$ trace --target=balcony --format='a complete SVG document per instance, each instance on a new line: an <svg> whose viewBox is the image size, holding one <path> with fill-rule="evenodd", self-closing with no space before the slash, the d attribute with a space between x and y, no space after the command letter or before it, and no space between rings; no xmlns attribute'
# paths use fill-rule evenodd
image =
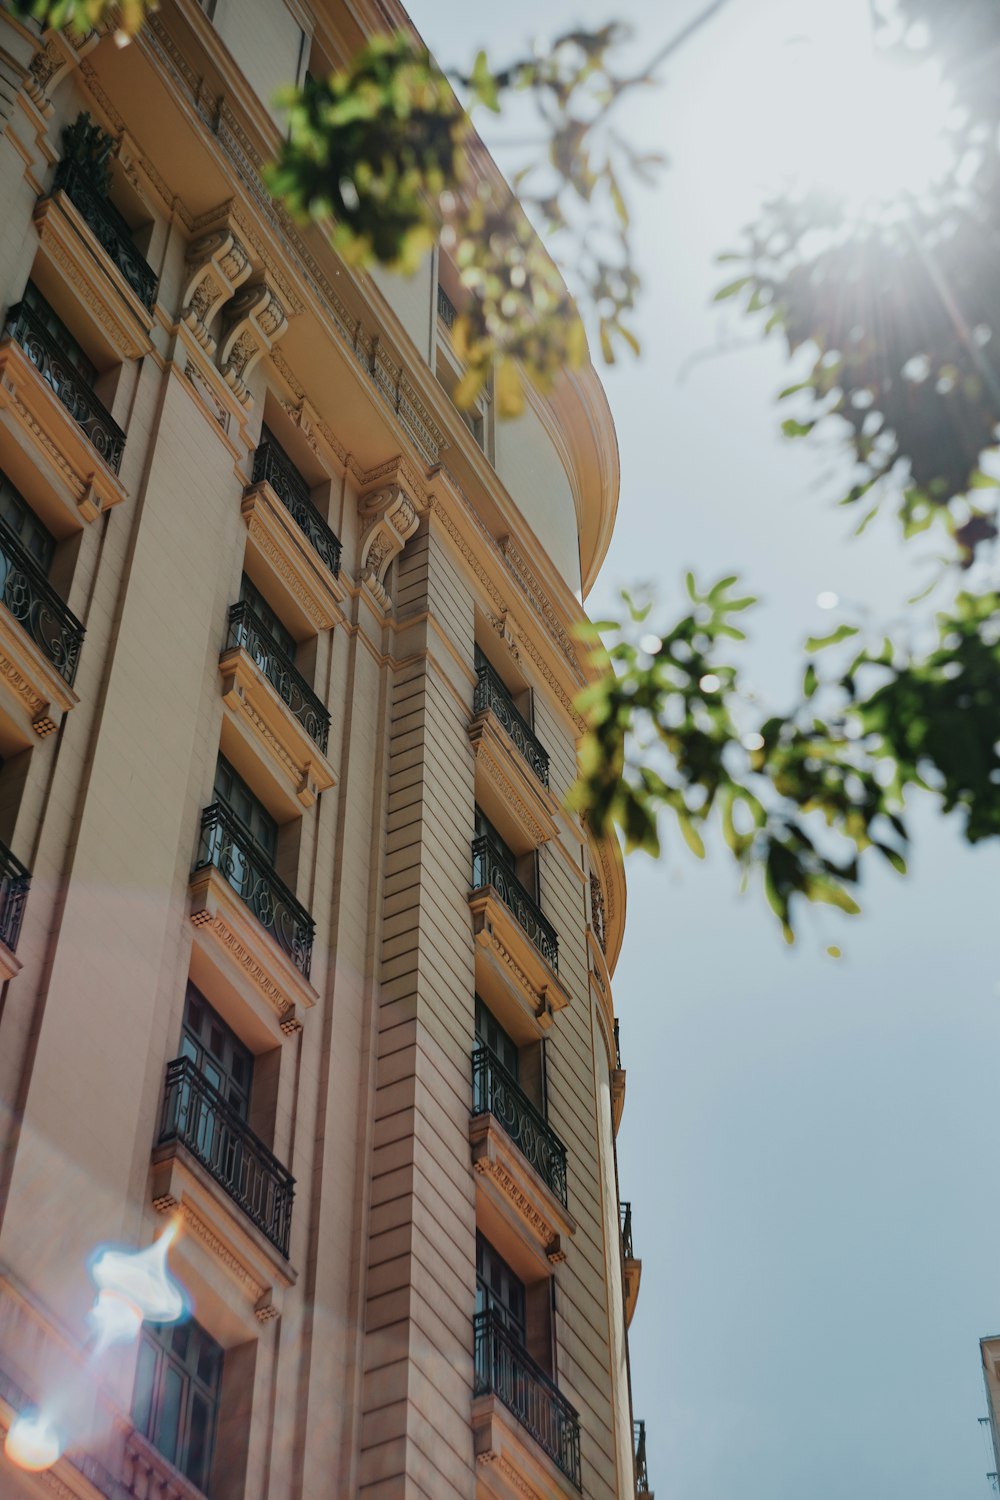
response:
<svg viewBox="0 0 1000 1500"><path fill-rule="evenodd" d="M646 1455L646 1436L644 1419L633 1422L633 1437L635 1472L635 1490L636 1496L651 1496L648 1475Z"/></svg>
<svg viewBox="0 0 1000 1500"><path fill-rule="evenodd" d="M548 1270L543 1259L555 1264L567 1258L563 1242L574 1234L577 1225L567 1210L567 1159L565 1147L540 1112L488 1047L480 1044L472 1054L473 1103L469 1129L473 1166L477 1176L477 1221L487 1225L498 1218L531 1246L544 1270Z"/></svg>
<svg viewBox="0 0 1000 1500"><path fill-rule="evenodd" d="M5 845L0 842L0 982L14 977L19 971L21 966L15 955L30 883L30 874Z"/></svg>
<svg viewBox="0 0 1000 1500"><path fill-rule="evenodd" d="M83 168L76 162L66 159L58 163L53 184L53 192L62 190L73 204L107 256L145 309L152 310L156 295L158 279L132 240L130 228L122 216L106 196L97 191Z"/></svg>
<svg viewBox="0 0 1000 1500"><path fill-rule="evenodd" d="M473 714L467 731L476 756L477 799L499 824L505 819L525 842L536 847L555 836L558 804L549 788L549 758L527 720L518 710L507 687L488 661L477 656Z"/></svg>
<svg viewBox="0 0 1000 1500"><path fill-rule="evenodd" d="M528 722L516 707L509 690L487 660L483 659L477 665L477 679L474 695L474 714L492 713L517 751L543 787L549 788L549 757Z"/></svg>
<svg viewBox="0 0 1000 1500"><path fill-rule="evenodd" d="M610 1072L611 1109L614 1135L617 1136L624 1108L626 1088L626 1071L622 1068L618 1017L614 1021L614 1041L615 1065Z"/></svg>
<svg viewBox="0 0 1000 1500"><path fill-rule="evenodd" d="M119 473L125 440L124 434L84 380L69 365L55 340L27 304L21 303L10 308L5 322L4 337L17 343L45 382L54 393L97 453L113 473Z"/></svg>
<svg viewBox="0 0 1000 1500"><path fill-rule="evenodd" d="M555 931L487 833L472 840L472 889L468 897L477 951L476 981L484 994L502 987L513 1001L530 1017L539 1036L551 1025L554 1013L569 1004L570 996L558 979L558 940Z"/></svg>
<svg viewBox="0 0 1000 1500"><path fill-rule="evenodd" d="M457 314L456 308L442 286L438 283L437 290L437 309L438 315L449 329L453 327Z"/></svg>
<svg viewBox="0 0 1000 1500"><path fill-rule="evenodd" d="M179 1142L186 1147L254 1224L284 1257L288 1255L294 1179L225 1099L198 1070L190 1058L182 1057L168 1063L163 1108L158 1145Z"/></svg>
<svg viewBox="0 0 1000 1500"><path fill-rule="evenodd" d="M339 604L345 594L338 582L341 560L341 543L312 502L308 484L274 440L265 435L255 451L250 484L244 494L243 515L248 528L251 550L256 554L257 572L268 570L273 591L280 599L281 616L311 635L332 627L340 618Z"/></svg>
<svg viewBox="0 0 1000 1500"><path fill-rule="evenodd" d="M516 1080L486 1046L478 1046L473 1053L473 1115L490 1114L495 1118L532 1168L563 1205L567 1205L567 1167L566 1150L543 1116L523 1092Z"/></svg>
<svg viewBox="0 0 1000 1500"><path fill-rule="evenodd" d="M491 1311L477 1313L474 1319L474 1358L475 1376L473 1416L474 1443L477 1459L493 1459L492 1471L510 1476L512 1493L531 1494L573 1493L559 1480L554 1488L552 1468L578 1492L582 1486L579 1415L544 1372ZM516 1426L504 1420L500 1407L513 1416ZM540 1461L533 1449L540 1449L545 1458Z"/></svg>
<svg viewBox="0 0 1000 1500"><path fill-rule="evenodd" d="M0 339L0 420L8 438L4 448L4 469L14 484L31 497L50 530L59 535L67 534L127 497L118 477L125 441L124 434L89 386L64 357L59 346L26 303L9 308Z"/></svg>
<svg viewBox="0 0 1000 1500"><path fill-rule="evenodd" d="M78 700L72 690L85 629L50 586L47 578L14 534L0 521L0 596L5 610L0 613L0 701L26 744L31 744L32 733L42 738L56 729L55 711L68 711Z"/></svg>
<svg viewBox="0 0 1000 1500"><path fill-rule="evenodd" d="M488 836L481 836L473 840L473 889L478 890L491 887L553 972L558 973L558 940L555 930L544 916L537 904L506 863Z"/></svg>
<svg viewBox="0 0 1000 1500"><path fill-rule="evenodd" d="M623 1292L626 1327L631 1325L637 1301L641 1277L642 1263L634 1254L632 1232L631 1202L621 1202L619 1206L620 1210L620 1229L623 1275Z"/></svg>
<svg viewBox="0 0 1000 1500"><path fill-rule="evenodd" d="M246 603L238 603L230 608L227 640L219 662L225 704L230 711L223 729L223 751L236 766L243 768L250 757L257 761L273 792L281 800L290 816L313 804L319 793L335 784L335 776L326 757L331 714L302 675L275 644L261 620Z"/></svg>
<svg viewBox="0 0 1000 1500"><path fill-rule="evenodd" d="M216 802L203 811L197 861L190 880L191 917L204 960L228 986L236 985L272 1035L278 1029L270 1045L300 1029L296 1006L311 1007L318 999L309 982L315 922L256 847L245 827L224 803Z"/></svg>
<svg viewBox="0 0 1000 1500"><path fill-rule="evenodd" d="M191 1258L190 1271L214 1283L235 1312L243 1298L248 1338L254 1325L280 1315L283 1292L296 1281L296 1273L288 1261L294 1178L188 1057L168 1062L158 1138L152 1152L151 1199L157 1212L181 1215L188 1231L178 1253ZM232 1300L233 1286L239 1295Z"/></svg>

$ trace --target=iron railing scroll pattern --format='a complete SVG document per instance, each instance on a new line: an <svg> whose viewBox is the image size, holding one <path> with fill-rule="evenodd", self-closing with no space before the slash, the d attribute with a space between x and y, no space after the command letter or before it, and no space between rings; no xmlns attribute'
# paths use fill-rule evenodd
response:
<svg viewBox="0 0 1000 1500"><path fill-rule="evenodd" d="M159 280L133 241L128 224L109 199L96 188L87 171L71 159L63 159L57 166L52 189L65 192L118 270L146 309L152 310Z"/></svg>
<svg viewBox="0 0 1000 1500"><path fill-rule="evenodd" d="M541 1113L528 1098L512 1075L486 1045L478 1045L473 1053L473 1114L492 1114L513 1143L563 1205L567 1205L567 1150Z"/></svg>
<svg viewBox="0 0 1000 1500"><path fill-rule="evenodd" d="M481 835L473 840L473 888L477 890L492 886L501 901L511 912L517 922L553 971L558 972L558 939L555 930L545 917L535 901L517 878L488 835Z"/></svg>
<svg viewBox="0 0 1000 1500"><path fill-rule="evenodd" d="M631 1202L620 1202L620 1220L622 1251L623 1258L628 1261L634 1260L632 1228Z"/></svg>
<svg viewBox="0 0 1000 1500"><path fill-rule="evenodd" d="M457 315L457 311L452 301L442 286L438 283L437 292L437 311L442 320L449 329L453 327Z"/></svg>
<svg viewBox="0 0 1000 1500"><path fill-rule="evenodd" d="M476 666L477 680L474 695L474 712L478 714L487 711L492 712L524 760L544 787L549 787L549 757L528 722L516 707L508 689L489 662L483 659Z"/></svg>
<svg viewBox="0 0 1000 1500"><path fill-rule="evenodd" d="M59 675L71 686L75 679L85 629L59 597L37 564L6 525L0 520L0 597L6 609L55 668Z"/></svg>
<svg viewBox="0 0 1000 1500"><path fill-rule="evenodd" d="M3 334L19 344L30 361L70 414L99 455L116 475L120 471L125 435L88 385L74 369L53 337L26 303L19 303L8 309Z"/></svg>
<svg viewBox="0 0 1000 1500"><path fill-rule="evenodd" d="M227 647L239 647L246 651L267 678L291 713L322 752L327 752L330 723L330 713L302 675L270 636L265 625L249 606L241 601L230 608Z"/></svg>
<svg viewBox="0 0 1000 1500"><path fill-rule="evenodd" d="M184 1057L168 1062L159 1144L181 1141L256 1226L284 1256L288 1256L294 1179L217 1089L200 1072L190 1058Z"/></svg>
<svg viewBox="0 0 1000 1500"><path fill-rule="evenodd" d="M650 1494L646 1452L645 1420L638 1420L633 1422L635 1465L635 1480L636 1496Z"/></svg>
<svg viewBox="0 0 1000 1500"><path fill-rule="evenodd" d="M510 1410L517 1420L576 1487L581 1489L580 1426L578 1413L562 1395L551 1379L532 1358L515 1337L491 1311L476 1313L474 1321L475 1394L492 1393Z"/></svg>
<svg viewBox="0 0 1000 1500"><path fill-rule="evenodd" d="M0 940L10 952L16 951L31 878L28 871L4 844L0 843Z"/></svg>
<svg viewBox="0 0 1000 1500"><path fill-rule="evenodd" d="M203 810L196 869L212 866L220 872L262 926L274 939L304 977L309 978L315 925L313 919L276 873L254 842L248 830L224 803L216 802Z"/></svg>
<svg viewBox="0 0 1000 1500"><path fill-rule="evenodd" d="M339 574L342 550L340 541L319 513L312 501L308 484L279 447L265 438L255 450L251 480L253 484L267 482L289 512L321 560L335 577Z"/></svg>

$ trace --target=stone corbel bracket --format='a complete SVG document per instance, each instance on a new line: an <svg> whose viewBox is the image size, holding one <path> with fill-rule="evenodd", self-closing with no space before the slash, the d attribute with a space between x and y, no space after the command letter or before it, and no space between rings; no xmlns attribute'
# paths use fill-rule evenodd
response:
<svg viewBox="0 0 1000 1500"><path fill-rule="evenodd" d="M230 306L227 330L219 356L219 370L244 407L251 402L251 394L247 383L249 375L261 357L270 352L274 344L282 337L288 326L286 311L267 279L243 288Z"/></svg>
<svg viewBox="0 0 1000 1500"><path fill-rule="evenodd" d="M94 29L82 35L53 30L44 32L41 49L31 60L25 87L29 96L45 118L50 118L53 112L51 96L56 88L79 62L101 39Z"/></svg>
<svg viewBox="0 0 1000 1500"><path fill-rule="evenodd" d="M392 607L385 583L391 563L402 551L406 542L419 527L419 519L415 504L398 484L393 484L362 498L359 506L362 519L362 545L360 567L362 581L382 608L387 611Z"/></svg>
<svg viewBox="0 0 1000 1500"><path fill-rule="evenodd" d="M191 330L198 342L210 358L215 353L216 341L210 332L210 326L223 304L230 300L251 274L250 256L235 234L225 225L193 242L188 250L187 259L190 272L183 296L181 319Z"/></svg>

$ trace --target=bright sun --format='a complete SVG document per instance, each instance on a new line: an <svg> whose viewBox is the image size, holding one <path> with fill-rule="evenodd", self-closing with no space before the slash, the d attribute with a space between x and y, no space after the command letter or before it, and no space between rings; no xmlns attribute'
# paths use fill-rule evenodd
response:
<svg viewBox="0 0 1000 1500"><path fill-rule="evenodd" d="M848 0L754 0L741 17L733 6L732 52L726 60L726 125L741 134L737 154L745 160L752 153L754 174L765 188L819 189L841 195L852 209L876 208L904 194L920 194L946 170L950 159L946 130L954 104L933 65L899 67L875 49L869 5Z"/></svg>

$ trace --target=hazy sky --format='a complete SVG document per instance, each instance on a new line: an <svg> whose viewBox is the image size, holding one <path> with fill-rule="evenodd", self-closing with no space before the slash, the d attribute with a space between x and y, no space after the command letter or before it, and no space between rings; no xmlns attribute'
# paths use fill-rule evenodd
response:
<svg viewBox="0 0 1000 1500"><path fill-rule="evenodd" d="M635 1413L647 1419L651 1483L663 1500L986 1500L993 1460L976 1418L985 1411L977 1338L1000 1330L1000 1220L992 1156L1000 991L996 936L1000 849L968 850L954 828L921 814L912 879L879 874L863 891L865 915L851 923L832 914L806 922L797 949L787 952L759 894L741 898L720 851L703 866L675 847L659 866L640 856L629 861L629 926L614 985L629 1085L619 1145L622 1194L630 1199L644 1279L630 1335ZM891 525L849 542L850 521L830 503L836 455L781 440L773 395L791 380L777 348L760 346L748 326L708 305L723 276L712 256L732 242L809 108L846 116L834 82L804 92L790 39L821 26L820 57L861 53L868 0L733 0L667 68L664 85L628 115L629 136L671 157L661 187L637 202L637 243L647 282L639 321L644 355L607 378L622 454L622 498L615 540L590 609L607 612L619 585L654 576L671 605L687 565L708 578L737 567L763 600L748 653L756 683L780 704L799 668L795 642L827 621L814 600L828 589L890 617L927 576L904 560ZM539 29L540 8L527 0L486 7L441 0L411 0L412 15L442 62L465 62L481 43L503 61ZM646 56L701 8L697 0L548 0L544 29L630 18ZM846 948L839 964L823 952L835 940ZM720 339L738 347L710 355Z"/></svg>

